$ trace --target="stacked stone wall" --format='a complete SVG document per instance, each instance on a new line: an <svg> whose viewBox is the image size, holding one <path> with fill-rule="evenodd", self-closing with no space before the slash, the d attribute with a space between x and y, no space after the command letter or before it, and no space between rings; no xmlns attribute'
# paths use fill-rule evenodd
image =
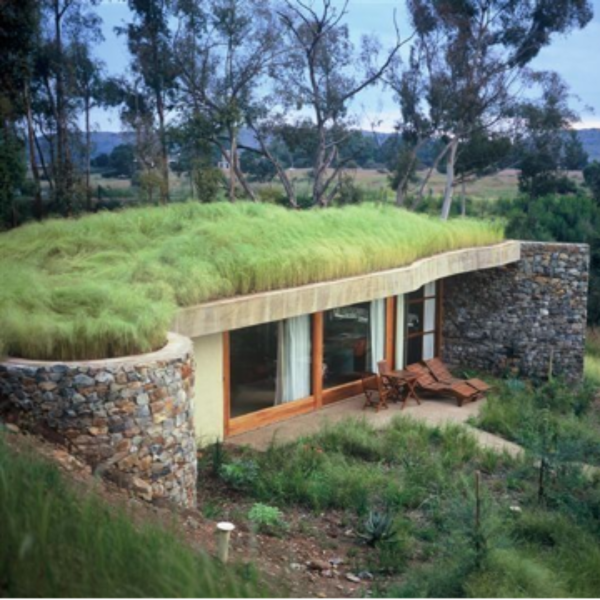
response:
<svg viewBox="0 0 600 600"><path fill-rule="evenodd" d="M87 463L97 472L111 479L147 501L166 500L188 507L195 504L196 477L197 473L192 401L194 369L191 341L180 336L171 335L165 348L155 353L122 359L69 363L57 363L11 360L0 364L0 395L23 412L26 421L33 425L42 425L65 443L70 453Z"/></svg>
<svg viewBox="0 0 600 600"><path fill-rule="evenodd" d="M442 343L442 357L452 365L480 369L499 375L510 374L545 380L550 373L574 382L582 379L583 369L589 273L589 249L588 245L522 242L520 261L503 267L489 269L456 276L444 280Z"/></svg>

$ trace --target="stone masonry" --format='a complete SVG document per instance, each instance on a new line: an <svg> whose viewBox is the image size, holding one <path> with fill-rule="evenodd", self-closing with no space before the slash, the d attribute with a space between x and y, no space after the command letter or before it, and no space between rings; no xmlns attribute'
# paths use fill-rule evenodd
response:
<svg viewBox="0 0 600 600"><path fill-rule="evenodd" d="M195 505L197 472L192 400L194 368L191 340L171 334L165 349L150 354L120 359L71 363L58 363L27 361L12 359L0 364L0 396L24 411L30 423L43 426L62 439L71 453L91 466L94 470L148 501L163 499L188 507Z"/></svg>
<svg viewBox="0 0 600 600"><path fill-rule="evenodd" d="M582 379L587 311L587 297L589 273L589 249L588 245L522 242L521 261L502 267L489 269L456 276L444 280L442 343L442 357L451 365L480 369L499 375L509 374L545 380L550 372L574 383Z"/></svg>

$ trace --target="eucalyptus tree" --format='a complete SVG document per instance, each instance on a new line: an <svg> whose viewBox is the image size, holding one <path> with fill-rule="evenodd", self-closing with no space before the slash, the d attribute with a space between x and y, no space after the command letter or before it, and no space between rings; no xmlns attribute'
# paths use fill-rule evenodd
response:
<svg viewBox="0 0 600 600"><path fill-rule="evenodd" d="M544 0L470 0L466 1L444 0L407 0L412 22L416 31L415 54L419 56L422 66L423 82L430 120L437 127L434 135L443 136L446 141L436 161L446 161L446 183L441 217L447 219L451 208L457 155L460 145L476 131L499 129L509 119L513 107L527 82L529 73L526 67L552 39L554 35L585 26L593 16L590 0L558 0L551 3Z"/></svg>
<svg viewBox="0 0 600 600"><path fill-rule="evenodd" d="M175 54L179 70L179 82L181 90L180 108L184 118L192 122L204 121L204 130L208 138L229 165L229 200L234 201L236 197L236 180L243 187L245 194L254 200L255 195L241 171L238 158L239 140L240 131L247 120L248 113L261 102L262 87L269 69L273 69L281 52L277 22L274 18L271 2L263 0L211 0L204 14L190 13L195 4L180 3L178 7L181 25L175 41ZM189 35L189 28L199 28L195 36Z"/></svg>
<svg viewBox="0 0 600 600"><path fill-rule="evenodd" d="M15 224L14 200L25 177L23 165L24 138L28 139L28 145L31 167L34 183L34 214L40 219L43 213L40 180L35 153L30 94L30 86L33 58L39 34L39 8L35 0L23 0L19 2L8 3L3 8L0 34L0 210L3 214L5 223Z"/></svg>
<svg viewBox="0 0 600 600"><path fill-rule="evenodd" d="M117 32L127 36L128 47L132 58L130 66L135 80L135 94L142 94L144 98L144 117L152 116L156 121L159 167L161 179L160 194L161 203L166 204L169 200L169 165L167 131L167 120L168 112L172 108L176 90L177 72L175 63L172 58L172 33L168 23L172 8L170 0L127 0L134 19L123 27L117 28Z"/></svg>
<svg viewBox="0 0 600 600"><path fill-rule="evenodd" d="M285 67L273 73L277 93L287 112L295 111L302 117L308 113L313 121L317 139L313 168L312 200L315 205L326 206L333 200L341 180L338 175L350 159L340 157L340 146L345 141L349 119L349 105L363 90L378 83L391 64L402 44L396 27L396 40L392 47L381 56L382 48L374 36L363 36L359 51L352 42L348 27L343 21L347 14L347 0L339 10L335 8L333 0L320 0L316 3L306 3L301 0L285 0L277 13L283 25L283 41L287 50Z"/></svg>
<svg viewBox="0 0 600 600"><path fill-rule="evenodd" d="M91 163L92 143L91 138L92 130L91 115L94 108L110 104L106 89L107 79L104 63L92 55L89 40L81 38L72 44L69 50L70 57L69 86L71 93L79 103L84 115L84 126L85 132L84 155L85 185L86 205L88 210L92 209L91 200L92 196L91 187Z"/></svg>
<svg viewBox="0 0 600 600"><path fill-rule="evenodd" d="M34 77L38 79L35 86L37 97L33 99L32 104L38 107L40 114L36 115L38 124L42 125L50 148L54 203L57 208L66 215L72 214L77 199L75 185L75 166L72 154L77 109L75 95L69 85L70 70L73 66L70 49L75 42L85 39L93 41L100 39L100 17L90 8L97 4L100 0L41 0L41 40L38 47Z"/></svg>

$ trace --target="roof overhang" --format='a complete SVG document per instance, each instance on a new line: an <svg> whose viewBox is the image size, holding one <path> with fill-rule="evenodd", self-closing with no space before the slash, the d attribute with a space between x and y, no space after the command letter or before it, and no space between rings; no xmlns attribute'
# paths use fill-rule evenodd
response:
<svg viewBox="0 0 600 600"><path fill-rule="evenodd" d="M521 242L512 240L493 245L455 250L421 259L403 267L352 277L220 300L180 309L175 318L170 330L189 337L198 337L322 311L337 307L413 292L428 283L454 275L506 265L518 261L521 256Z"/></svg>

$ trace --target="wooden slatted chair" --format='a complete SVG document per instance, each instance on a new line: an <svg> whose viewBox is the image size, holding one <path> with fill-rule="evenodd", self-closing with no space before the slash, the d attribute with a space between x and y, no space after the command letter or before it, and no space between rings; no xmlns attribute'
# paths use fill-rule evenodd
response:
<svg viewBox="0 0 600 600"><path fill-rule="evenodd" d="M444 383L437 381L427 367L422 364L414 364L407 367L408 370L418 375L417 387L426 392L439 395L451 396L457 400L458 406L462 406L465 401L470 401L475 400L479 393L478 391L463 381L452 383Z"/></svg>
<svg viewBox="0 0 600 600"><path fill-rule="evenodd" d="M391 397L391 390L387 389L382 383L382 378L378 375L374 373L364 373L361 375L363 391L365 395L365 402L363 406L363 410L369 407L375 408L377 413L381 408L388 409L388 401Z"/></svg>
<svg viewBox="0 0 600 600"><path fill-rule="evenodd" d="M490 385L478 378L472 378L464 380L454 377L440 358L429 359L423 362L438 382L443 383L452 383L465 382L479 392L479 396L481 397L492 388Z"/></svg>

